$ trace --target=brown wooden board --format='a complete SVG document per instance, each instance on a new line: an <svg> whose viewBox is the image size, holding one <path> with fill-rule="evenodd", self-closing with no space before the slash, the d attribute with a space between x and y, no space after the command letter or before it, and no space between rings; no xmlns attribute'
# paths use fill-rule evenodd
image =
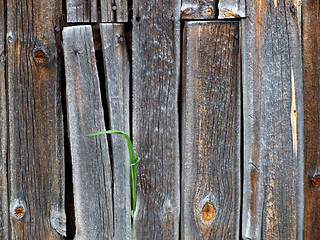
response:
<svg viewBox="0 0 320 240"><path fill-rule="evenodd" d="M9 232L8 226L9 220L8 207L7 168L7 150L8 145L7 132L7 125L8 123L7 118L6 95L5 67L5 59L6 59L4 38L6 34L5 33L5 26L6 26L4 17L5 13L4 9L4 1L0 0L0 8L3 11L0 11L0 220L0 239L9 239L8 231Z"/></svg>
<svg viewBox="0 0 320 240"><path fill-rule="evenodd" d="M302 78L299 27L299 7L288 0L266 2L258 0L246 0L246 6L248 18L244 20L242 57L243 57L243 78L244 144L244 180L242 226L242 238L247 239L302 239L303 229L303 123L302 96Z"/></svg>
<svg viewBox="0 0 320 240"><path fill-rule="evenodd" d="M102 22L128 22L128 0L116 0L112 1L108 0L101 0L101 18Z"/></svg>
<svg viewBox="0 0 320 240"><path fill-rule="evenodd" d="M59 36L54 27L59 25L62 19L62 5L60 1L45 0L37 1L37 5L32 0L23 1L13 0L7 1L7 80L9 131L9 152L8 167L10 194L9 198L10 204L11 231L10 235L12 239L63 239L66 234L66 220L64 210L64 157L62 116L60 84L61 78L58 55L58 49L60 45Z"/></svg>
<svg viewBox="0 0 320 240"><path fill-rule="evenodd" d="M133 96L132 123L134 147L141 160L138 165L137 208L134 218L134 229L135 239L179 239L180 190L180 176L178 122L178 88L180 64L180 14L181 2L177 0L165 0L161 1L151 0L133 0L133 34L132 38L133 64Z"/></svg>
<svg viewBox="0 0 320 240"><path fill-rule="evenodd" d="M130 118L129 101L129 83L130 68L125 39L124 35L125 31L124 24L110 24L101 24L100 27L105 74L105 81L109 122L109 128L115 130L120 130L130 134L130 129L129 122ZM113 188L114 210L114 239L131 239L131 215L130 180L130 160L125 139L123 135L111 135L111 147L113 164Z"/></svg>
<svg viewBox="0 0 320 240"><path fill-rule="evenodd" d="M64 27L63 34L63 43L65 64L66 86L67 111L68 129L71 151L73 178L74 203L76 231L75 239L112 239L113 233L113 209L111 180L112 180L109 157L109 153L106 135L91 137L81 135L105 130L104 116L101 101L100 87L93 44L92 30L90 26Z"/></svg>
<svg viewBox="0 0 320 240"><path fill-rule="evenodd" d="M98 21L98 15L97 0L66 0L67 16L67 22L73 23L96 22Z"/></svg>
<svg viewBox="0 0 320 240"><path fill-rule="evenodd" d="M240 79L239 22L223 21L195 21L185 23L183 34L183 50L182 107L182 174L181 239L238 239L239 235L240 215L240 194L241 190L240 169L240 112Z"/></svg>
<svg viewBox="0 0 320 240"><path fill-rule="evenodd" d="M304 228L304 239L308 240L315 239L320 239L320 230L319 226L320 218L319 212L320 204L320 193L319 189L320 185L320 126L320 96L319 92L320 86L320 45L319 41L320 25L320 0L309 0L304 2L302 17L302 37L303 69L303 81L304 119L304 148L305 164L304 179L305 183L304 188L305 211L304 216L305 221Z"/></svg>

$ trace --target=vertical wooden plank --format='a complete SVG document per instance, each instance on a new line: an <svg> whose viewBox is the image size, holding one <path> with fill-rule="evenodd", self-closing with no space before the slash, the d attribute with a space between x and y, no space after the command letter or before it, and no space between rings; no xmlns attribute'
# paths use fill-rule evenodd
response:
<svg viewBox="0 0 320 240"><path fill-rule="evenodd" d="M246 17L245 4L245 0L219 0L218 8L219 14L219 19L236 18L241 18Z"/></svg>
<svg viewBox="0 0 320 240"><path fill-rule="evenodd" d="M54 28L59 25L62 19L62 5L60 1L44 0L35 2L31 0L14 0L7 2L7 64L9 130L9 170L11 233L11 239L62 239L66 234L66 222L64 210L64 155L62 114L60 90L60 72L58 55L59 41Z"/></svg>
<svg viewBox="0 0 320 240"><path fill-rule="evenodd" d="M243 214L242 234L244 239L302 239L303 229L303 127L302 92L301 53L299 30L299 5L289 0L271 1L268 4L259 0L246 0L248 17L245 22L243 40L244 45L243 52L245 65L243 69L244 115L244 179Z"/></svg>
<svg viewBox="0 0 320 240"><path fill-rule="evenodd" d="M79 26L75 27L68 27L63 30L63 42L65 65L67 106L69 138L71 150L72 166L73 171L74 203L76 227L76 239L102 239L112 239L113 233L113 217L111 177L111 173L107 140L105 135L94 137L85 137L80 135L105 130L104 116L101 101L100 85L97 70L93 43L92 30L90 26Z"/></svg>
<svg viewBox="0 0 320 240"><path fill-rule="evenodd" d="M303 9L302 29L303 75L303 84L304 114L304 141L305 173L304 177L305 183L304 189L305 209L304 217L305 221L304 228L304 239L308 240L315 239L320 239L320 231L319 226L320 218L319 214L320 204L320 193L319 189L320 183L320 147L319 143L320 139L320 97L319 93L320 85L320 45L318 40L320 29L320 0L308 0L304 2Z"/></svg>
<svg viewBox="0 0 320 240"><path fill-rule="evenodd" d="M116 0L112 1L108 0L101 0L101 18L102 22L128 22L128 0Z"/></svg>
<svg viewBox="0 0 320 240"><path fill-rule="evenodd" d="M9 239L8 231L9 233L8 225L9 221L8 206L8 193L7 170L7 149L8 145L7 133L7 123L8 125L7 116L6 90L5 71L5 45L4 41L5 33L5 10L4 1L0 0L0 9L3 11L0 11L0 239Z"/></svg>
<svg viewBox="0 0 320 240"><path fill-rule="evenodd" d="M66 0L67 14L67 22L74 23L92 22L96 22L98 21L98 17L97 0Z"/></svg>
<svg viewBox="0 0 320 240"><path fill-rule="evenodd" d="M240 201L240 171L240 72L239 35L239 22L224 22L220 21L210 22L195 22L187 22L184 28L183 67L182 136L182 233L182 239L237 239L239 235Z"/></svg>
<svg viewBox="0 0 320 240"><path fill-rule="evenodd" d="M102 43L102 48L104 60L104 65L106 80L106 91L109 120L109 125L110 129L115 129L130 133L129 120L130 113L129 110L129 83L130 68L126 45L124 36L125 32L124 24L101 24L100 28ZM111 135L111 146L113 161L113 188L114 210L114 239L131 239L131 215L130 180L130 160L126 143L124 136L120 135Z"/></svg>
<svg viewBox="0 0 320 240"><path fill-rule="evenodd" d="M180 62L180 10L181 4L180 0L134 0L133 5L133 77L133 118L132 122L134 146L141 161L138 168L138 178L137 209L134 217L135 221L134 230L136 239L178 239L179 235L180 191L180 177L178 119L178 106L177 102Z"/></svg>

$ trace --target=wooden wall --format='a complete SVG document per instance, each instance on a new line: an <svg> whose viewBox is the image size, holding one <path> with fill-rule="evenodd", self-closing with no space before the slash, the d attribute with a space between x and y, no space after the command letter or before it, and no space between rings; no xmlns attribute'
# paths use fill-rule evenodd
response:
<svg viewBox="0 0 320 240"><path fill-rule="evenodd" d="M318 214L320 178L319 151L319 53L319 0L275 0L271 1L249 0L156 0L87 0L36 0L0 0L0 239L171 239L320 239ZM120 135L86 137L82 135L107 129L117 129L130 133L136 154L142 159L138 166L137 204L131 225L130 174L130 162L124 137Z"/></svg>

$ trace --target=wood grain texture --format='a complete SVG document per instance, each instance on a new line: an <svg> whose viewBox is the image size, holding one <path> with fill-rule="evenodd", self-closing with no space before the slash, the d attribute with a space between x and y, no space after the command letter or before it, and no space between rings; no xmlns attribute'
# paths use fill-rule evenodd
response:
<svg viewBox="0 0 320 240"><path fill-rule="evenodd" d="M109 122L109 128L130 133L130 125L129 127L130 116L129 103L130 67L124 35L125 31L124 24L113 24L101 24L100 27L105 74L105 81ZM130 160L127 145L123 135L111 135L111 147L113 164L113 189L114 211L114 239L131 239L131 197L130 184Z"/></svg>
<svg viewBox="0 0 320 240"><path fill-rule="evenodd" d="M303 80L304 120L304 148L305 164L304 179L305 183L304 188L305 210L304 217L305 221L304 228L304 239L308 240L315 239L320 239L320 230L319 226L320 218L319 214L320 202L320 192L316 179L320 174L320 147L319 143L320 139L320 97L319 93L320 85L320 45L318 40L320 29L320 0L309 0L304 2L303 6L302 33L303 73Z"/></svg>
<svg viewBox="0 0 320 240"><path fill-rule="evenodd" d="M182 234L181 239L238 239L239 235L240 215L240 193L241 189L240 172L240 131L241 127L240 118L240 79L239 22L206 21L196 22L186 22L184 29L183 59L182 108L182 193Z"/></svg>
<svg viewBox="0 0 320 240"><path fill-rule="evenodd" d="M92 30L90 26L64 27L63 34L63 42L65 65L67 106L69 138L71 150L73 177L75 219L76 223L76 232L75 239L79 240L90 239L112 239L113 233L113 214L112 189L111 185L112 175L110 167L109 153L106 135L102 135L93 137L86 137L81 135L105 130L104 116L101 101L100 87L96 64L95 53L93 45Z"/></svg>
<svg viewBox="0 0 320 240"><path fill-rule="evenodd" d="M4 1L0 0L0 9L3 9L0 12L0 239L8 239L9 225L8 200L8 193L7 170L7 149L8 151L7 127L8 123L7 118L6 90L5 67L5 61L6 57L5 50L5 17L5 12Z"/></svg>
<svg viewBox="0 0 320 240"><path fill-rule="evenodd" d="M67 16L67 22L74 23L97 22L98 20L98 15L97 0L66 0Z"/></svg>
<svg viewBox="0 0 320 240"><path fill-rule="evenodd" d="M194 20L199 19L217 19L219 13L218 12L218 0L182 0L182 8L181 6L182 19L190 19Z"/></svg>
<svg viewBox="0 0 320 240"><path fill-rule="evenodd" d="M265 2L257 0L246 0L248 18L244 21L242 57L243 57L244 129L244 180L242 228L242 235L244 239L302 239L303 227L303 121L302 98L302 81L299 27L299 10L298 5L293 5L292 1L286 0Z"/></svg>
<svg viewBox="0 0 320 240"><path fill-rule="evenodd" d="M133 36L132 40L133 50L133 98L132 123L134 147L138 155L142 159L137 167L138 171L137 209L134 217L135 221L134 229L135 239L178 239L179 235L180 194L179 190L180 184L180 176L178 122L178 106L177 102L180 62L180 12L181 2L177 0L134 0L133 5Z"/></svg>
<svg viewBox="0 0 320 240"><path fill-rule="evenodd" d="M101 18L102 22L128 22L128 0L116 0L112 1L108 0L101 0Z"/></svg>
<svg viewBox="0 0 320 240"><path fill-rule="evenodd" d="M245 0L220 0L218 6L219 15L218 18L220 19L237 18L241 18L246 17L245 4Z"/></svg>
<svg viewBox="0 0 320 240"><path fill-rule="evenodd" d="M64 210L64 155L62 114L60 90L61 73L59 68L58 49L60 45L59 38L54 30L55 26L59 26L62 19L62 5L60 1L45 0L39 1L35 5L33 0L22 1L21 0L7 1L7 36L6 40L7 48L7 83L9 126L9 144L8 175L10 190L10 201L11 239L64 239L66 232L66 220Z"/></svg>

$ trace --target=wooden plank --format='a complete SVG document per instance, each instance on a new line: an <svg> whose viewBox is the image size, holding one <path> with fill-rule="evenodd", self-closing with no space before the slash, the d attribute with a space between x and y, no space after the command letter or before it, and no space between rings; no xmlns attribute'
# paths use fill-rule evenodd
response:
<svg viewBox="0 0 320 240"><path fill-rule="evenodd" d="M90 26L78 26L64 28L63 33L63 42L65 65L66 84L67 114L72 163L74 196L74 203L76 227L75 239L111 239L113 235L113 217L111 177L111 173L108 148L106 135L94 137L85 137L80 135L105 130L104 116L101 101L100 87L96 64L95 55L93 44L92 30Z"/></svg>
<svg viewBox="0 0 320 240"><path fill-rule="evenodd" d="M238 239L239 235L240 205L240 171L240 111L240 75L239 28L239 21L203 21L199 22L194 21L185 23L184 31L183 60L182 131L182 214L182 234L182 239Z"/></svg>
<svg viewBox="0 0 320 240"><path fill-rule="evenodd" d="M9 143L8 176L10 188L10 223L11 231L10 235L12 239L63 239L66 234L66 219L64 211L64 191L65 190L63 132L60 81L60 71L58 53L60 45L59 38L54 27L59 25L62 21L62 1L42 0L35 3L31 0L23 1L13 0L7 1L7 80L9 131Z"/></svg>
<svg viewBox="0 0 320 240"><path fill-rule="evenodd" d="M125 31L124 24L101 24L100 28L104 61L106 91L109 120L109 128L119 130L130 133L129 120L130 113L129 108L129 103L130 67L124 35ZM131 239L131 208L130 175L130 160L126 143L124 136L120 135L111 135L111 146L113 161L113 188L114 210L114 239Z"/></svg>
<svg viewBox="0 0 320 240"><path fill-rule="evenodd" d="M179 235L180 193L180 176L178 122L178 106L177 102L180 62L180 12L181 4L180 0L134 0L133 5L133 63L133 98L132 123L134 147L138 155L142 159L138 167L138 176L137 209L134 217L135 221L134 229L135 239L178 239Z"/></svg>
<svg viewBox="0 0 320 240"><path fill-rule="evenodd" d="M304 121L304 153L305 159L304 192L305 208L304 217L305 221L304 228L304 239L308 240L315 239L320 239L320 231L319 227L320 217L318 213L320 206L320 193L319 189L320 179L320 148L319 144L320 140L320 131L319 127L320 121L320 98L319 94L320 84L320 45L318 40L320 29L320 8L314 6L320 6L320 0L309 0L304 2L303 9L302 29L303 79Z"/></svg>
<svg viewBox="0 0 320 240"><path fill-rule="evenodd" d="M236 18L241 18L246 17L245 4L245 0L220 0L218 5L219 17L217 18L221 19Z"/></svg>
<svg viewBox="0 0 320 240"><path fill-rule="evenodd" d="M101 14L102 22L128 22L128 0L115 0L111 2L110 0L101 0Z"/></svg>
<svg viewBox="0 0 320 240"><path fill-rule="evenodd" d="M97 0L68 0L66 1L67 15L67 22L74 23L95 22L99 21L98 20L98 15Z"/></svg>
<svg viewBox="0 0 320 240"><path fill-rule="evenodd" d="M7 132L7 127L8 123L7 118L6 87L5 74L5 45L4 41L5 33L5 14L4 1L0 0L0 9L3 9L0 13L0 220L0 239L9 239L8 231L9 233L8 225L9 221L8 204L8 193L7 170L7 150L8 145Z"/></svg>
<svg viewBox="0 0 320 240"><path fill-rule="evenodd" d="M302 239L303 229L303 123L302 96L302 80L299 26L299 7L288 0L264 2L259 0L246 0L247 18L244 22L242 57L244 64L243 68L244 118L244 183L242 224L242 238L247 239Z"/></svg>

